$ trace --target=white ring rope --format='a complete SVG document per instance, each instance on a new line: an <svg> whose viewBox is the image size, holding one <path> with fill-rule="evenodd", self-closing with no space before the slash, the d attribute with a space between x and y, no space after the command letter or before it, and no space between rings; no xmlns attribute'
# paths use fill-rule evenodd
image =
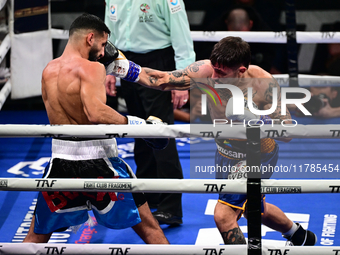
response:
<svg viewBox="0 0 340 255"><path fill-rule="evenodd" d="M16 125L6 124L4 125L0 125L0 136L25 137L33 136L34 137L63 137L65 136L84 137L88 136L101 138L110 137L143 138L151 138L168 137L172 138L179 137L190 137L190 124L174 125L148 125L144 126L116 125L39 125Z"/></svg>
<svg viewBox="0 0 340 255"><path fill-rule="evenodd" d="M65 178L61 179L55 178L46 179L20 178L0 178L0 190L7 191L70 191L79 192L83 191L92 192L140 192L151 193L155 191L165 193L218 193L241 194L246 194L246 179L239 180L213 179L160 179L143 179L69 179ZM300 179L292 180L283 180L267 179L261 181L261 192L264 194L277 194L300 193L340 193L340 180L336 179L318 180L304 180Z"/></svg>
<svg viewBox="0 0 340 255"><path fill-rule="evenodd" d="M246 129L247 121L240 124L230 123L225 124L226 120L221 120L223 124L208 124L188 124L135 126L125 125L34 125L29 125L7 124L0 125L0 137L80 137L103 138L114 137L123 138L169 138L192 137L219 138L246 139ZM266 124L261 127L260 138L329 138L340 139L340 125L327 124L323 125L307 125L297 124L295 127L294 124L287 124L283 123L282 125L276 125Z"/></svg>
<svg viewBox="0 0 340 255"><path fill-rule="evenodd" d="M9 50L11 46L10 36L11 35L7 34L2 42L1 41L0 48L0 63L2 62ZM3 87L0 92L0 111L2 107L11 91L11 84L9 79L6 84Z"/></svg>
<svg viewBox="0 0 340 255"><path fill-rule="evenodd" d="M21 255L55 254L79 255L84 254L109 255L114 254L145 255L145 254L152 255L200 255L223 254L234 255L247 254L247 245L174 245L153 245L111 244L69 244L49 243L45 244L25 243L20 243L16 244L10 243L0 243L0 253L6 255L16 255L20 252ZM340 250L340 246L333 246L329 247L321 246L314 246L310 247L306 246L271 246L263 244L262 247L262 254L265 255L281 254L298 255L318 255L323 254L336 255Z"/></svg>
<svg viewBox="0 0 340 255"><path fill-rule="evenodd" d="M271 43L287 43L286 31L276 32L236 32L224 31L220 32L210 31L192 31L191 35L194 41L210 41L217 42L227 36L237 36L241 37L248 42ZM297 32L297 43L340 43L340 32ZM299 74L298 77L299 86L303 87L306 86L340 86L340 76L331 76L309 75ZM57 39L68 39L68 30L55 29L51 29L52 38ZM289 74L280 74L272 76L277 79L280 86L289 86Z"/></svg>
<svg viewBox="0 0 340 255"><path fill-rule="evenodd" d="M8 33L2 42L1 41L0 48L0 62L2 62L10 48L11 48L11 43L10 36Z"/></svg>
<svg viewBox="0 0 340 255"><path fill-rule="evenodd" d="M298 74L298 81L299 87L321 86L340 86L340 76L319 75L314 75ZM274 77L280 86L285 87L289 86L289 75L287 74L273 74L272 76Z"/></svg>
<svg viewBox="0 0 340 255"><path fill-rule="evenodd" d="M191 31L191 36L194 41L208 41L217 42L223 38L227 36L237 36L250 43L272 43L283 44L287 43L287 36L285 31L273 32L251 32L229 31ZM296 39L297 43L340 43L340 32L312 32L296 31Z"/></svg>
<svg viewBox="0 0 340 255"><path fill-rule="evenodd" d="M273 32L250 32L228 31L191 31L191 36L194 41L208 41L217 42L223 38L227 36L237 36L241 37L244 41L255 43L255 42L262 43L277 43L282 44L287 43L287 37L285 31ZM296 34L297 43L340 43L340 32L311 32L297 31ZM69 34L68 30L55 29L51 29L52 38L57 39L68 39Z"/></svg>
<svg viewBox="0 0 340 255"><path fill-rule="evenodd" d="M5 102L7 98L11 91L11 83L9 79L4 86L2 88L0 92L0 111Z"/></svg>

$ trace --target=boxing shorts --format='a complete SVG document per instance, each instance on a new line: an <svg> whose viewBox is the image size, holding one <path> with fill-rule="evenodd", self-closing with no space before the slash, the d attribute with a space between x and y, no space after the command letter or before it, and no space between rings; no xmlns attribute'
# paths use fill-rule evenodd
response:
<svg viewBox="0 0 340 255"><path fill-rule="evenodd" d="M246 170L242 171L237 171L233 170L246 160L246 140L222 139L216 139L217 150L215 154L215 164L221 166L221 170L225 165L228 171L222 172L216 172L216 179L243 179L247 178ZM265 166L268 170L272 166L271 170L275 167L278 159L278 146L274 139L261 139L261 167ZM239 219L246 208L247 195L243 194L219 194L219 199L218 201L231 207L242 210L242 212L239 216ZM266 171L261 173L261 178L268 179L272 175L273 171ZM263 195L261 200L262 206L262 213L264 209L263 206L263 201L266 197Z"/></svg>
<svg viewBox="0 0 340 255"><path fill-rule="evenodd" d="M47 234L56 231L63 231L71 226L75 226L85 223L89 218L88 210L92 210L97 222L102 225L114 229L120 229L133 226L141 222L138 209L146 201L143 194L114 192L74 192L64 191L62 192L52 191L46 192L39 192L35 213L35 223L34 232L38 234ZM115 139L73 141L54 139L52 141L52 156L48 164L45 169L44 178L136 178L130 167L123 160L118 157L118 151Z"/></svg>

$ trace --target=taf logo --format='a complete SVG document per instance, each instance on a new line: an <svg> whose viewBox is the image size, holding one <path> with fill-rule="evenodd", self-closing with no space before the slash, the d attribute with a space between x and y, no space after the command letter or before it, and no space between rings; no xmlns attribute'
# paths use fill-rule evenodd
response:
<svg viewBox="0 0 340 255"><path fill-rule="evenodd" d="M176 5L178 4L178 0L171 0L170 3L175 6Z"/></svg>
<svg viewBox="0 0 340 255"><path fill-rule="evenodd" d="M116 11L116 9L114 5L111 5L110 10L111 14L114 14Z"/></svg>

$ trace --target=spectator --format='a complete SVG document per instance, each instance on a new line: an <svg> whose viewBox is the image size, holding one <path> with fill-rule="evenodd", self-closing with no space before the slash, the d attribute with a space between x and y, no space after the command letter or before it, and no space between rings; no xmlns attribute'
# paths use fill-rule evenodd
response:
<svg viewBox="0 0 340 255"><path fill-rule="evenodd" d="M311 74L324 74L329 75L340 76L340 43L332 43L330 44L321 44L317 45L317 47L313 61L311 69ZM322 31L340 31L340 22L336 22L332 24L324 24Z"/></svg>
<svg viewBox="0 0 340 255"><path fill-rule="evenodd" d="M256 11L256 10L249 6L237 5L226 12L209 26L207 30L216 31L271 31L270 27L267 25ZM271 69L275 53L272 44L254 43L249 43L251 50L251 64L257 65L269 72ZM213 45L211 44L205 49L206 55L204 58L208 58L212 49Z"/></svg>
<svg viewBox="0 0 340 255"><path fill-rule="evenodd" d="M339 98L340 94L338 93L339 89L340 88L328 86L324 86L322 87L311 87L310 89L312 96L312 98L309 103L305 104L305 106L312 114L314 116L322 118L333 118L340 117L340 102Z"/></svg>

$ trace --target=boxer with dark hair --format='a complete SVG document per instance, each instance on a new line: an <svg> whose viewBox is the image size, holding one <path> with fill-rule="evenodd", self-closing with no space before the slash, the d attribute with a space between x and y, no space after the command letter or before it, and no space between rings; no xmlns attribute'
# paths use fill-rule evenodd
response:
<svg viewBox="0 0 340 255"><path fill-rule="evenodd" d="M84 13L72 23L68 42L62 55L48 63L42 74L42 95L50 124L54 125L113 124L136 124L145 126L149 122L133 116L125 117L106 105L106 97L105 84L106 74L104 65L96 61L104 56L104 51L110 31L104 23L98 17ZM89 218L88 210L92 210L97 222L109 228L118 229L130 227L148 244L169 244L157 221L153 216L142 193L101 192L51 192L39 192L36 208L29 231L23 242L46 243L54 231L63 231L69 227L84 224ZM134 174L128 165L118 157L118 150L115 138L101 139L96 139L77 137L64 137L52 139L52 157L45 169L44 178L134 178ZM162 124L162 122L153 118L150 123ZM163 147L158 144L152 144L152 140L148 140L152 146ZM113 53L112 58L117 58Z"/></svg>
<svg viewBox="0 0 340 255"><path fill-rule="evenodd" d="M214 46L210 59L196 62L181 70L166 72L138 67L138 76L134 79L141 85L160 90L187 89L194 86L199 86L203 79L208 84L231 84L238 87L243 93L244 98L251 96L257 109L266 110L271 108L274 94L273 89L277 90L277 106L273 113L268 116L258 116L252 113L245 103L245 115L233 115L233 111L228 110L231 106L230 101L233 95L229 89L216 89L222 101L221 106L216 107L213 100L207 100L211 119L226 119L239 121L257 119L264 125L272 120L284 121L291 124L289 112L286 108L286 115L281 115L281 98L280 87L274 78L267 72L258 66L250 65L251 54L249 44L238 37L225 37ZM220 194L218 202L215 208L214 218L225 244L245 244L246 240L237 222L242 214L247 215L247 196L235 194ZM276 206L266 202L263 197L262 202L263 208L262 223L269 227L278 231L293 245L315 245L316 237L313 232L303 229L301 225L293 222ZM215 159L215 165L235 167L246 164L246 140L230 139L220 139L216 138L217 149ZM275 167L278 159L278 144L271 138L261 139L261 165ZM124 78L128 75L116 72L122 64L114 61L106 72ZM228 172L226 176L217 176L217 178L227 178L235 172ZM248 88L252 88L252 95L248 95ZM268 179L272 173L263 177ZM291 139L284 138L283 140L287 142ZM128 64L133 67L133 62ZM128 60L124 60L126 64Z"/></svg>

